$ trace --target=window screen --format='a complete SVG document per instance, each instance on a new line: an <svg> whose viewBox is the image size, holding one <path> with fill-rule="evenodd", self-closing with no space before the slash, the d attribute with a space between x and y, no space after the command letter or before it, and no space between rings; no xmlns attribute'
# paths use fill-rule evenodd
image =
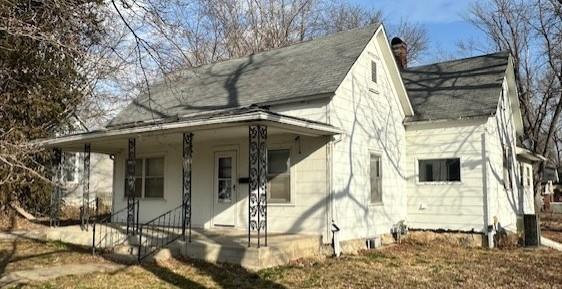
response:
<svg viewBox="0 0 562 289"><path fill-rule="evenodd" d="M159 157L157 158L136 159L134 172L135 178L135 197L140 198L140 197L151 198L163 198L164 194L164 158ZM125 176L125 197L128 197L127 174ZM126 172L128 169L128 165L126 165Z"/></svg>
<svg viewBox="0 0 562 289"><path fill-rule="evenodd" d="M77 171L77 159L76 154L72 153L65 153L64 156L64 161L63 165L64 179L65 182L73 182L77 181L76 175Z"/></svg>
<svg viewBox="0 0 562 289"><path fill-rule="evenodd" d="M382 203L382 169L381 158L379 154L370 153L370 179L371 201L373 203Z"/></svg>
<svg viewBox="0 0 562 289"><path fill-rule="evenodd" d="M419 182L438 182L457 181L461 181L460 174L460 158L451 158L449 159L436 159L420 160L418 161L419 171Z"/></svg>
<svg viewBox="0 0 562 289"><path fill-rule="evenodd" d="M267 177L268 183L269 201L273 202L284 203L290 202L290 150L286 149L282 149L278 150L268 150L268 172Z"/></svg>
<svg viewBox="0 0 562 289"><path fill-rule="evenodd" d="M372 82L377 83L377 66L375 61L371 61L371 78Z"/></svg>
<svg viewBox="0 0 562 289"><path fill-rule="evenodd" d="M146 198L163 198L164 189L164 158L149 158L145 160L145 173L144 196Z"/></svg>

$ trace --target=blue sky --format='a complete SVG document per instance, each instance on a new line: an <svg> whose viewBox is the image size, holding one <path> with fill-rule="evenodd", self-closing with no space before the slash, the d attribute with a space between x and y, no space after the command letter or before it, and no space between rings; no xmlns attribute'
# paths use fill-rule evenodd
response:
<svg viewBox="0 0 562 289"><path fill-rule="evenodd" d="M457 43L461 40L465 40L472 39L478 41L484 41L484 37L483 33L463 19L468 13L469 6L475 0L351 0L361 5L370 8L376 8L382 10L386 17L385 25L391 25L397 23L402 19L421 24L427 29L429 36L429 52L421 58L421 63L431 62L452 56L469 56L460 53L457 47Z"/></svg>

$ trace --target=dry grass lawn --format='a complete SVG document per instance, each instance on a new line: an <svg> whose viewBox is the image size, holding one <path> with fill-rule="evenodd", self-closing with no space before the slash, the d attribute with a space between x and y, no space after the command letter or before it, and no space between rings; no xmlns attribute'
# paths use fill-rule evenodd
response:
<svg viewBox="0 0 562 289"><path fill-rule="evenodd" d="M234 265L213 264L190 260L174 260L161 264L146 264L130 266L123 270L113 274L103 273L65 277L38 284L29 284L18 288L200 288L399 288L562 288L562 253L546 249L530 249L494 250L466 248L441 243L425 244L408 241L402 245L390 247L381 250L365 252L356 256L348 256L337 259L328 258L322 261L303 261L293 265L264 270L254 273ZM46 243L24 240L0 243L0 250L4 272L61 264L100 262L111 262L100 257L93 257L86 251L58 243Z"/></svg>
<svg viewBox="0 0 562 289"><path fill-rule="evenodd" d="M547 212L541 214L541 234L546 237L552 240L562 243L562 214L558 213L551 213Z"/></svg>

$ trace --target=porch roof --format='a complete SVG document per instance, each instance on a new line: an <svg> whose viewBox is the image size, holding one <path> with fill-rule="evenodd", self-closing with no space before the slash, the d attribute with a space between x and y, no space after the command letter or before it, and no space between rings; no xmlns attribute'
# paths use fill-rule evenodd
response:
<svg viewBox="0 0 562 289"><path fill-rule="evenodd" d="M272 112L262 108L254 107L245 107L211 112L197 113L178 119L172 121L158 122L147 122L141 126L113 128L109 127L83 133L73 134L47 139L40 139L35 141L36 144L49 148L56 147L66 150L74 151L82 145L87 143L123 139L136 136L142 136L188 132L195 132L205 130L233 127L242 125L259 124L285 132L311 136L325 136L334 135L342 133L340 129L325 123L318 122ZM98 150L93 147L91 151L105 152Z"/></svg>
<svg viewBox="0 0 562 289"><path fill-rule="evenodd" d="M539 154L537 154L525 148L517 146L516 148L516 152L517 156L531 162L536 162L545 161L549 160L547 158Z"/></svg>

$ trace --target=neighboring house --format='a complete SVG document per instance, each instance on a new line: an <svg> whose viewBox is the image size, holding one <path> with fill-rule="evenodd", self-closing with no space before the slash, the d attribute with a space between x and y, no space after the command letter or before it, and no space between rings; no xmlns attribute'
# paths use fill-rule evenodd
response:
<svg viewBox="0 0 562 289"><path fill-rule="evenodd" d="M92 202L97 197L108 206L112 203L113 169L113 162L108 155L104 154L92 153L90 157L89 197ZM83 153L73 152L65 152L63 155L63 167L62 178L64 191L63 198L66 205L80 207L83 203L83 182L84 164Z"/></svg>
<svg viewBox="0 0 562 289"><path fill-rule="evenodd" d="M129 190L140 200L139 218L142 223L182 204L182 198L190 196L191 226L203 228L230 227L253 231L260 228L272 233L295 233L321 235L324 243L331 243L333 223L339 228L339 239L344 241L371 238L389 234L394 226L404 220L411 229L449 230L487 234L490 227L502 226L515 232L518 217L524 214L533 214L532 195L521 187L520 164L517 160L516 136L522 133L522 123L513 71L513 61L506 52L406 69L406 45L395 39L391 48L382 24L345 32L245 57L208 65L181 72L151 86L151 95L141 95L116 116L104 129L44 141L45 145L69 151L81 151L85 144L90 144L92 152L114 155L113 188L113 208L126 208ZM126 184L128 170L136 176L133 187ZM267 202L258 199L261 193L267 196Z"/></svg>

